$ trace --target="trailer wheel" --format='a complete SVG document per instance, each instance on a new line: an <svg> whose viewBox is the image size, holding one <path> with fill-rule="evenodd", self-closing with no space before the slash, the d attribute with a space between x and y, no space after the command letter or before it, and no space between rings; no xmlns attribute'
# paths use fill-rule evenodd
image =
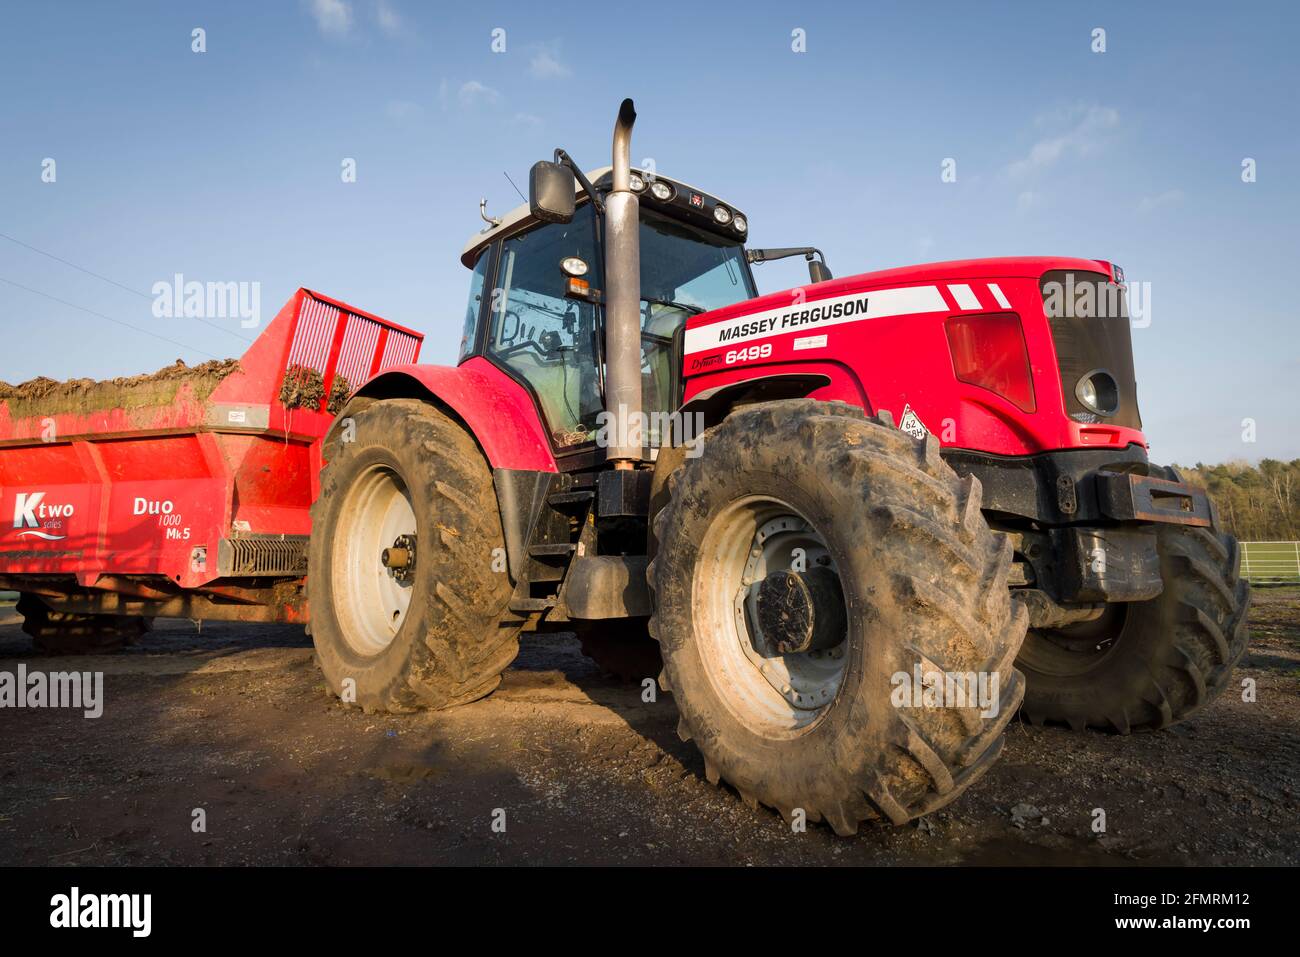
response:
<svg viewBox="0 0 1300 957"><path fill-rule="evenodd" d="M792 819L801 808L809 821L826 820L840 835L855 834L861 820L884 819L898 825L948 804L988 768L1001 750L1004 728L1019 705L1024 681L1012 666L1027 626L1027 615L1008 595L1011 542L991 532L980 511L981 487L975 478L960 479L941 459L935 438L919 442L846 404L800 399L743 407L703 437L702 455L686 463L655 528L660 547L650 572L656 600L651 627L664 656L663 684L680 711L679 736L697 742L710 782L728 781L751 806L762 802ZM926 679L936 672L960 681L969 673L989 692L984 708L974 699L924 697ZM907 690L920 673L916 699Z"/></svg>
<svg viewBox="0 0 1300 957"><path fill-rule="evenodd" d="M427 403L409 398L362 403L342 413L350 435L330 435L319 497L312 509L308 588L313 640L319 664L332 692L369 711L410 711L421 707L444 708L473 701L491 692L517 653L521 621L507 610L512 587L499 559L504 542L491 472L476 443L463 427Z"/></svg>
<svg viewBox="0 0 1300 957"><path fill-rule="evenodd" d="M32 638L35 650L42 655L74 655L103 654L117 651L131 644L151 628L151 623L141 616L75 614L51 609L35 595L23 592L14 608L25 618L21 629Z"/></svg>
<svg viewBox="0 0 1300 957"><path fill-rule="evenodd" d="M1247 613L1250 586L1239 574L1239 545L1234 537L1204 528L1163 525L1157 532L1164 591L1152 601L1111 604L1098 620L1060 629L1030 631L1016 665L1026 674L1027 686L1022 711L1033 724L1064 724L1075 730L1090 728L1120 732L1164 729L1188 716L1223 692L1248 643Z"/></svg>

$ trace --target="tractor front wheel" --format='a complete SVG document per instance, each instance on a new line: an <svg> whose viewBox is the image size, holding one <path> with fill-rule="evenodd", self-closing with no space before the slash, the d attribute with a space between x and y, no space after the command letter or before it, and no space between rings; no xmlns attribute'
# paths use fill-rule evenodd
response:
<svg viewBox="0 0 1300 957"><path fill-rule="evenodd" d="M1031 630L1016 664L1026 675L1027 685L1022 711L1033 724L1064 724L1077 731L1089 728L1119 732L1162 729L1189 716L1222 692L1248 644L1247 613L1250 587L1239 573L1239 545L1234 537L1207 529L1165 524L1157 532L1164 589L1160 595L1150 601L1111 604L1097 620L1051 630Z"/></svg>
<svg viewBox="0 0 1300 957"><path fill-rule="evenodd" d="M884 819L898 825L948 804L985 771L1001 750L1004 729L1019 704L1024 682L1012 665L1026 630L1027 613L1008 596L1011 542L991 531L981 513L979 481L959 478L941 459L936 439L919 442L848 405L803 399L743 407L703 436L701 456L687 461L672 485L669 503L654 519L659 549L649 572L656 598L651 628L664 656L663 682L680 712L679 735L701 749L709 781L731 783L747 803L777 808L789 819L825 820L841 835L854 833L863 819Z"/></svg>

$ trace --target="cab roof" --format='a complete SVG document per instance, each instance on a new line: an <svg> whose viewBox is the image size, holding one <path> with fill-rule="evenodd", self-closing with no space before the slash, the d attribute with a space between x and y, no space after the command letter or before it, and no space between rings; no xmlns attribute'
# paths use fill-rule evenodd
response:
<svg viewBox="0 0 1300 957"><path fill-rule="evenodd" d="M496 225L488 226L471 236L462 250L461 261L468 268L473 269L480 251L499 238L525 229L538 222L531 214L528 204L524 203L512 209L500 217ZM588 179L596 188L608 187L612 179L612 166L603 166L585 172ZM666 180L681 189L707 195L712 199L725 205L735 212L739 213L735 206L706 191L657 172L656 177ZM585 197L585 190L580 183L575 183L578 199ZM640 172L633 168L633 173Z"/></svg>

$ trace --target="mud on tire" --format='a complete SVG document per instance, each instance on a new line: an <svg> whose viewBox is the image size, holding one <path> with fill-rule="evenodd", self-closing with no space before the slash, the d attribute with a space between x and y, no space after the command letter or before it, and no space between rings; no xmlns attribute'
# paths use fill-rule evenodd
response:
<svg viewBox="0 0 1300 957"><path fill-rule="evenodd" d="M51 609L34 594L22 593L14 609L25 618L21 629L32 638L35 650L42 655L70 655L103 654L119 650L131 644L151 628L149 620L140 616L75 614Z"/></svg>
<svg viewBox="0 0 1300 957"><path fill-rule="evenodd" d="M313 637L318 662L332 692L347 699L345 681L354 681L355 703L365 709L402 712L420 708L445 708L475 700L495 690L502 672L517 655L520 620L507 610L512 585L497 559L505 545L491 473L477 445L463 427L427 403L411 399L356 402L339 421L351 423L353 441L341 441L338 430L329 437L320 495L313 507L308 581ZM390 544L366 515L386 488L393 507L375 517L408 512L416 543L409 583L388 587L379 553ZM386 636L382 622L365 614L378 614L391 623ZM389 605L356 598L377 595ZM379 585L365 576L380 575Z"/></svg>
<svg viewBox="0 0 1300 957"><path fill-rule="evenodd" d="M673 483L669 504L654 518L660 549L649 572L656 599L651 629L664 655L663 683L680 710L679 735L698 744L710 782L728 781L751 806L762 802L789 817L800 807L811 821L825 820L840 834L853 834L862 820L883 819L898 825L949 803L987 769L1001 750L1004 728L1019 706L1024 681L1012 665L1028 625L1026 613L1008 597L1011 543L990 531L980 511L979 481L959 478L941 459L936 439L919 442L845 404L790 399L742 408L704 436L701 457L687 462ZM818 533L839 577L849 615L841 671L833 697L808 720L775 688L767 699L726 650L744 627L739 616L726 621L732 603L722 533L757 500L781 503ZM925 672L983 672L998 679L997 713L985 718L979 708L894 707L892 675ZM732 671L716 667L724 658Z"/></svg>
<svg viewBox="0 0 1300 957"><path fill-rule="evenodd" d="M1164 591L1155 600L1111 605L1101 620L1051 632L1031 631L1017 664L1026 675L1027 687L1022 712L1034 724L1061 723L1079 731L1088 728L1121 732L1162 729L1187 717L1223 692L1248 643L1247 614L1250 590L1239 569L1239 545L1234 537L1209 529L1164 524L1157 532Z"/></svg>

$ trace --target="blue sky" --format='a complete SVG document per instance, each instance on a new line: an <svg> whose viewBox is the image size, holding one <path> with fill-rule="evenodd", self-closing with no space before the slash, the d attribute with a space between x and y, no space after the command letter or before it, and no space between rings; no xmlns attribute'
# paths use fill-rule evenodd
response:
<svg viewBox="0 0 1300 957"><path fill-rule="evenodd" d="M112 280L117 286L0 238L0 379L121 375L243 351L239 322L153 318L149 290L160 279L260 282L265 319L303 284L427 333L424 361L453 360L469 278L457 255L477 227L480 196L498 213L520 202L503 171L525 188L529 166L561 144L587 168L607 163L611 125L620 97L634 96L639 113L633 157L725 197L749 214L753 245L817 244L837 275L930 260L1022 254L1084 255L1118 261L1133 280L1151 283L1151 326L1134 331L1141 405L1154 460L1184 462L1300 456L1300 342L1294 283L1300 203L1298 8L1292 3L1173 4L679 3L601 7L481 3L465 6L397 0L285 0L281 2L4 3L0 18L0 233ZM757 267L762 291L806 281L800 261ZM78 306L151 331L165 342L79 310ZM341 182L342 159L356 159L357 182ZM940 182L943 159L956 159L957 182ZM207 53L191 52L193 28L206 30ZM1241 182L1243 158L1256 160L1257 182ZM1242 442L1242 419L1255 419L1257 442ZM1095 27L1106 29L1106 53L1091 52ZM43 159L56 160L56 182L41 182ZM806 31L806 53L792 52L792 30ZM492 52L493 29L505 29L506 52Z"/></svg>

